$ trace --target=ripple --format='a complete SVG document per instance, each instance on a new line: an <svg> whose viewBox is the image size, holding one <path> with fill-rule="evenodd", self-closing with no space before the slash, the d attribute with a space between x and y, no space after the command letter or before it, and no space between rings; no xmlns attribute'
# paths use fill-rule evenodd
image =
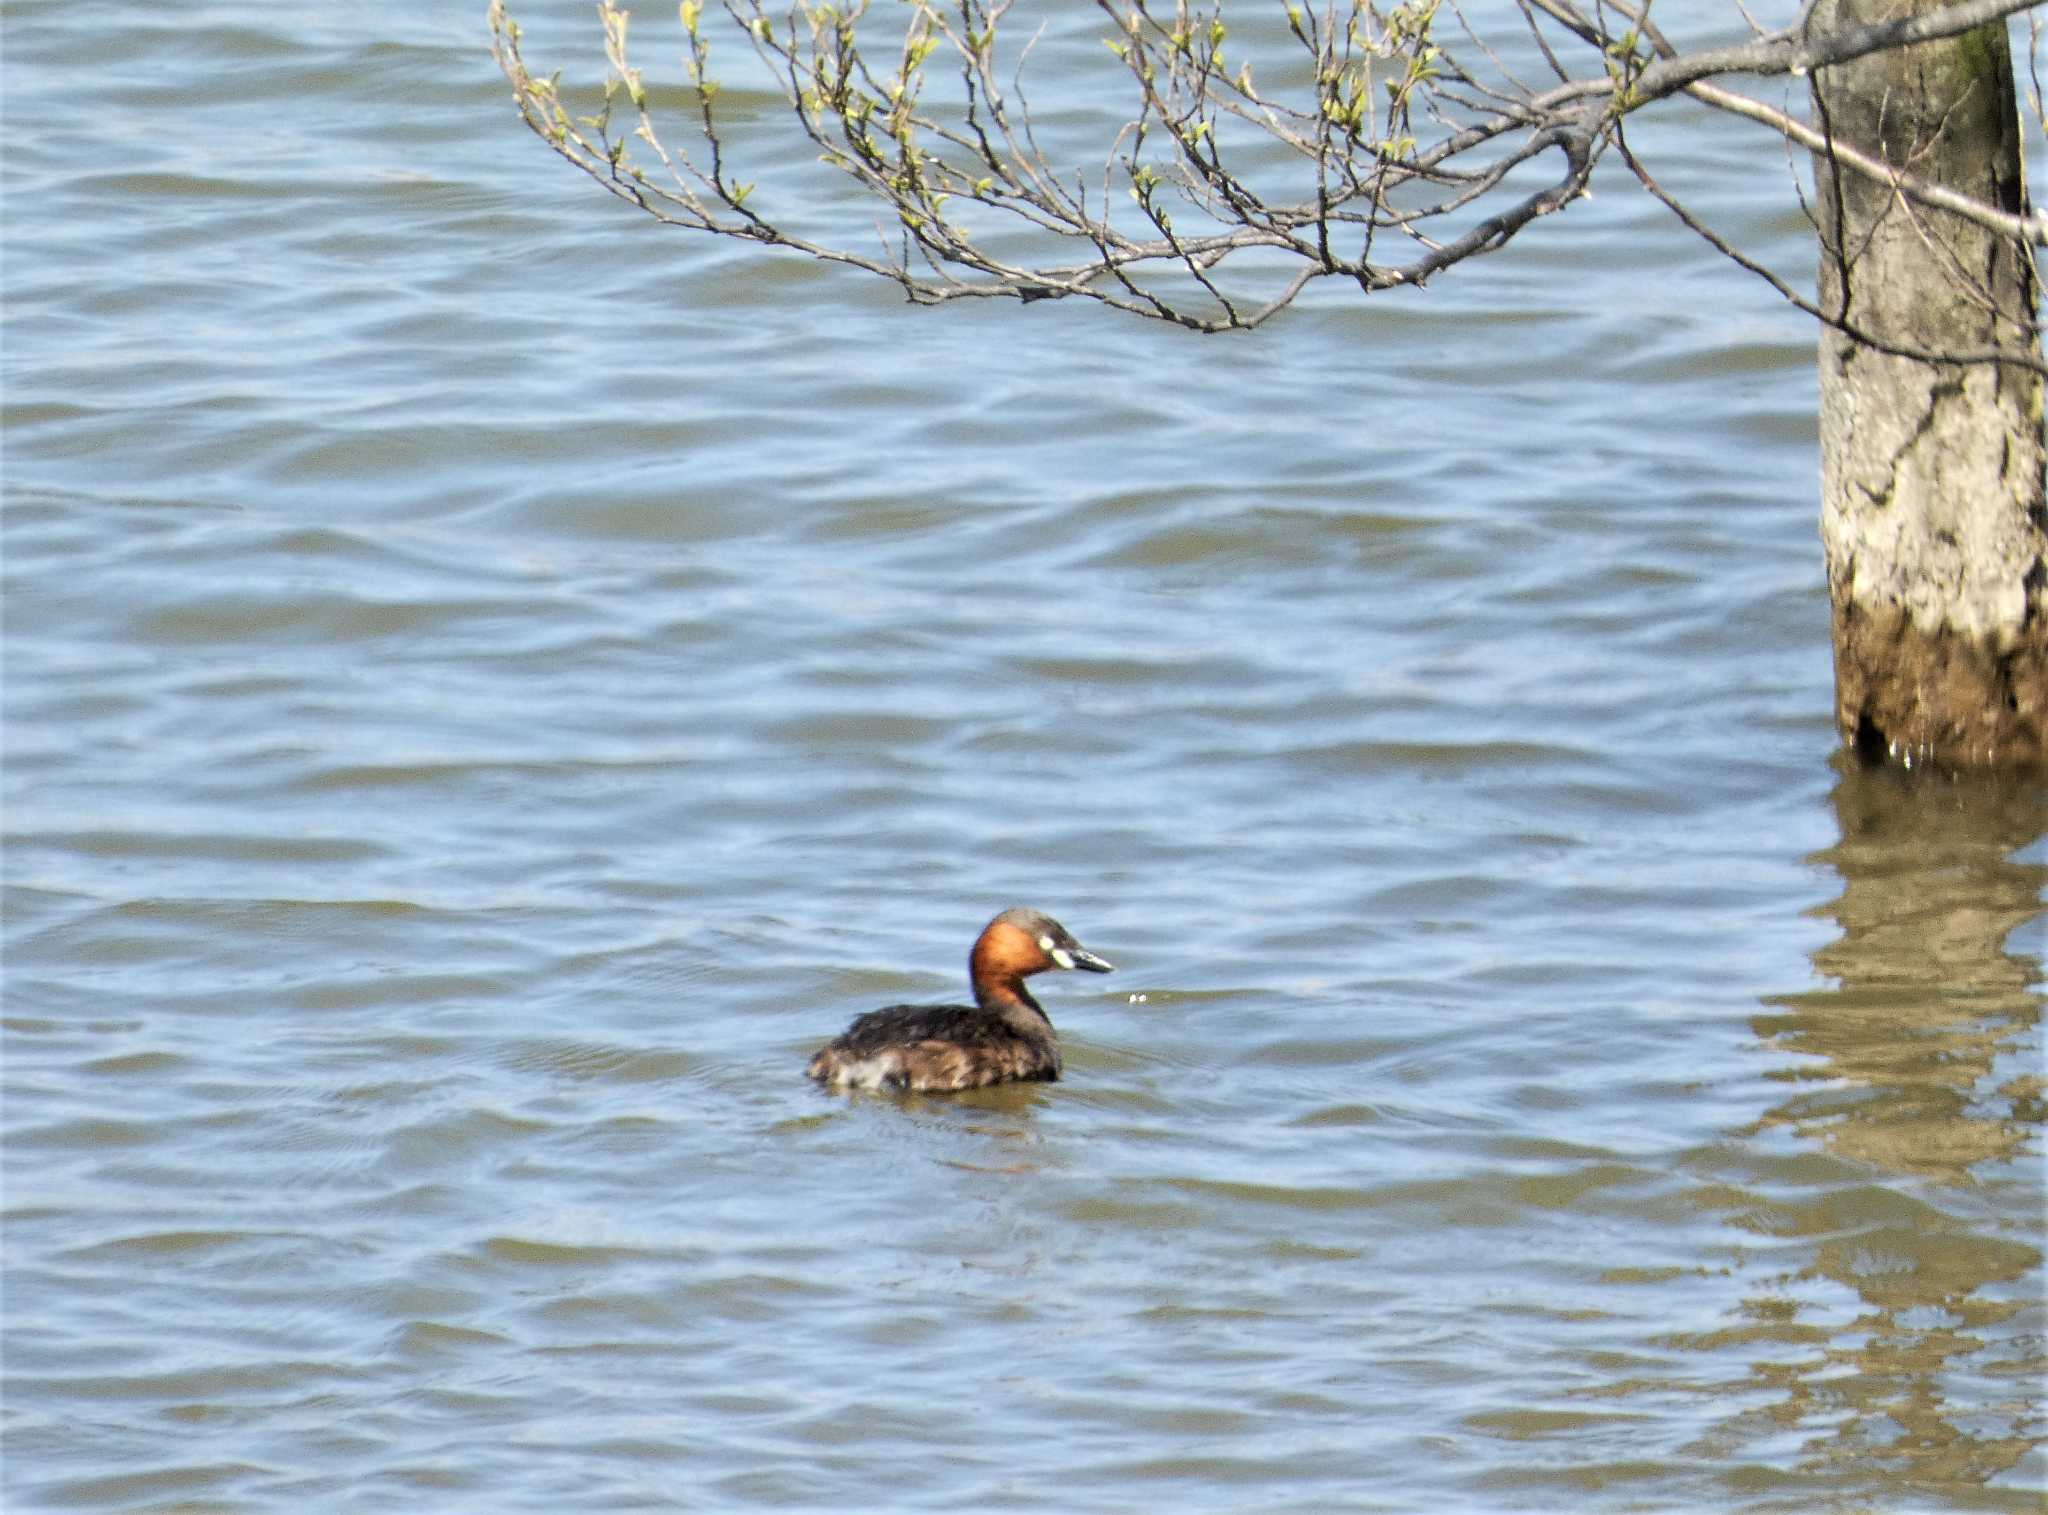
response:
<svg viewBox="0 0 2048 1515"><path fill-rule="evenodd" d="M553 1042L521 1046L505 1055L506 1066L579 1080L600 1080L624 1084L663 1083L689 1078L700 1071L700 1061L684 1053L572 1042Z"/></svg>
<svg viewBox="0 0 2048 1515"><path fill-rule="evenodd" d="M343 838L282 837L253 834L211 833L162 834L99 830L20 832L13 841L17 847L49 849L108 859L194 859L243 865L254 863L346 863L367 861L385 855L380 847Z"/></svg>
<svg viewBox="0 0 2048 1515"><path fill-rule="evenodd" d="M237 1486L269 1482L272 1471L257 1465L240 1463L193 1464L172 1462L117 1474L46 1483L36 1490L39 1497L54 1507L108 1508L184 1495L221 1497Z"/></svg>
<svg viewBox="0 0 2048 1515"><path fill-rule="evenodd" d="M447 1325L430 1321L414 1321L403 1327L394 1345L396 1351L407 1356L433 1358L461 1358L477 1352L498 1352L513 1345L513 1339L500 1333Z"/></svg>
<svg viewBox="0 0 2048 1515"><path fill-rule="evenodd" d="M149 1123L108 1119L83 1118L13 1129L8 1137L11 1144L30 1148L95 1150L145 1147L160 1141L165 1134Z"/></svg>
<svg viewBox="0 0 2048 1515"><path fill-rule="evenodd" d="M389 1135L386 1161L399 1172L414 1174L463 1165L487 1155L501 1160L532 1139L554 1131L553 1123L529 1118L518 1118L497 1111L467 1110L404 1126Z"/></svg>
<svg viewBox="0 0 2048 1515"><path fill-rule="evenodd" d="M512 601L429 602L377 601L345 596L297 594L279 597L210 595L203 603L163 607L138 617L131 634L143 641L187 646L238 645L268 641L366 641L420 635L516 616L519 607Z"/></svg>
<svg viewBox="0 0 2048 1515"><path fill-rule="evenodd" d="M484 1257L490 1262L537 1269L584 1268L637 1259L641 1254L635 1250L608 1246L588 1246L498 1235L483 1242Z"/></svg>

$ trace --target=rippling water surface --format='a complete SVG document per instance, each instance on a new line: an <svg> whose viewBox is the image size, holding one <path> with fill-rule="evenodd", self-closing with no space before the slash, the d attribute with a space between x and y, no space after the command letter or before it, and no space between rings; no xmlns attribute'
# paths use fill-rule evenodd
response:
<svg viewBox="0 0 2048 1515"><path fill-rule="evenodd" d="M1815 503L1811 332L1618 181L1495 259L1402 299L1322 295L1254 339L1202 339L1056 303L912 313L871 282L660 232L570 174L519 126L472 7L119 9L21 0L7 15L5 1473L9 1508L248 1510L754 1508L2039 1510L2042 1496L2041 793L1859 772L1835 757ZM1068 1048L1067 1082L947 1099L827 1098L800 1077L809 1050L872 1004L957 993L972 932L1016 902L1052 910L1120 971L1045 986ZM1704 118L1653 138L1664 173L1794 272L1808 262L1780 151ZM595 69L586 11L534 0L535 65ZM673 49L649 11L650 68Z"/></svg>

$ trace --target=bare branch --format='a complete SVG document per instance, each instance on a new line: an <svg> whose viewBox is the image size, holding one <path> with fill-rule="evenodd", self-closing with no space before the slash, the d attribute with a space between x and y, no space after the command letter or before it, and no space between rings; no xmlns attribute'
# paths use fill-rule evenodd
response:
<svg viewBox="0 0 2048 1515"><path fill-rule="evenodd" d="M1079 297L1205 331L1250 328L1272 318L1317 278L1342 278L1367 291L1422 284L1447 268L1504 247L1530 225L1582 196L1602 155L1613 146L1642 184L1713 245L1811 313L1826 316L1689 216L1625 144L1629 116L1680 93L1763 126L1846 171L1880 183L1904 205L1956 215L2024 248L2048 244L2048 218L1986 203L1833 139L1830 133L1716 82L1732 76L1797 76L1883 50L1963 34L2048 0L1970 0L1889 23L1816 30L1810 0L1794 24L1736 45L1683 52L1650 21L1646 0L1515 0L1531 47L1557 82L1529 84L1474 31L1457 0L1283 0L1284 21L1262 11L1255 22L1306 83L1279 94L1263 89L1224 21L1224 0L1096 0L1130 94L1095 183L1041 143L1022 74L1044 28L1009 50L1001 32L1013 0L906 0L894 42L870 44L868 0L714 0L821 160L879 206L883 241L872 255L847 251L795 230L732 173L732 136L699 0L683 0L687 110L662 113L627 50L627 13L600 0L609 74L595 115L572 111L555 80L532 75L503 0L491 0L493 47L527 125L610 193L669 223L793 250L890 278L916 304L989 297ZM1527 171L1540 162L1554 166L1533 184Z"/></svg>
<svg viewBox="0 0 2048 1515"><path fill-rule="evenodd" d="M1629 149L1624 133L1618 133L1616 145L1622 160L1648 192L1662 203L1687 227L1725 257L1771 286L1783 299L1807 315L1850 336L1858 343L1889 355L1930 363L2008 363L2048 375L2048 366L2037 350L1977 349L1938 352L1887 340L1846 319L1840 312L1830 312L1796 291L1776 274L1716 233L1659 184Z"/></svg>
<svg viewBox="0 0 2048 1515"><path fill-rule="evenodd" d="M1958 4L1895 21L1850 27L1816 36L1804 36L1802 23L1749 43L1662 58L1645 69L1637 85L1647 98L1660 98L1701 79L1728 74L1790 74L1803 77L1816 68L1840 64L1874 53L1907 45L1957 36L2040 4L2042 0L1967 0Z"/></svg>
<svg viewBox="0 0 2048 1515"><path fill-rule="evenodd" d="M1930 183L1810 127L1783 112L1747 96L1712 85L1695 84L1687 92L1714 108L1764 124L1799 146L1815 152L1829 152L1845 166L1883 183L1908 200L1953 213L2001 236L2022 242L2048 246L2048 216L2039 211L2023 218L1938 184Z"/></svg>

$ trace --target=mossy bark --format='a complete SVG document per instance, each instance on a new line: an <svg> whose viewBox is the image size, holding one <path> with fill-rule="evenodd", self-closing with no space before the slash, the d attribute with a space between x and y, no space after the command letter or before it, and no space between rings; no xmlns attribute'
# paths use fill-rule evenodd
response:
<svg viewBox="0 0 2048 1515"><path fill-rule="evenodd" d="M2043 384L2037 373L2008 364L1933 364L1891 355L1832 327L1821 336L1822 526L1833 611L1837 721L1844 738L1868 753L1959 768L2031 767L2048 762L2048 505L2044 505ZM1821 158L1817 162L1822 307L1880 343L1931 351L2010 350L2037 353L2035 268L2014 244L1949 214L1910 205L1886 186ZM1882 53L1817 73L1812 86L1818 123L1835 138L1907 171L2023 215L2026 196L2010 45L2002 22L1961 37ZM1883 20L1936 6L1940 0L1822 0L1814 25Z"/></svg>

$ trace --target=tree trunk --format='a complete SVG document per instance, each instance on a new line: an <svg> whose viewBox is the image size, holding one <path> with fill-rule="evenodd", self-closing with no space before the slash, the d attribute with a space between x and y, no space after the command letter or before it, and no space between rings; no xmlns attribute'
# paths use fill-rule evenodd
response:
<svg viewBox="0 0 2048 1515"><path fill-rule="evenodd" d="M1931 364L1889 355L1839 330L1824 327L1821 339L1822 528L1832 605L1838 727L1863 752L1957 768L2028 767L2048 762L2048 497L2044 497L2042 378L2010 364ZM2009 242L1947 213L1909 205L1881 184L1817 156L1822 306L1877 342L1926 350L2041 350L2032 328L2036 291L2032 263ZM1884 52L1815 74L1816 124L1837 139L1911 172L2023 215L2026 199L2012 61L2003 21L1958 38ZM1879 20L1935 8L1940 0L1821 0L1814 24Z"/></svg>

